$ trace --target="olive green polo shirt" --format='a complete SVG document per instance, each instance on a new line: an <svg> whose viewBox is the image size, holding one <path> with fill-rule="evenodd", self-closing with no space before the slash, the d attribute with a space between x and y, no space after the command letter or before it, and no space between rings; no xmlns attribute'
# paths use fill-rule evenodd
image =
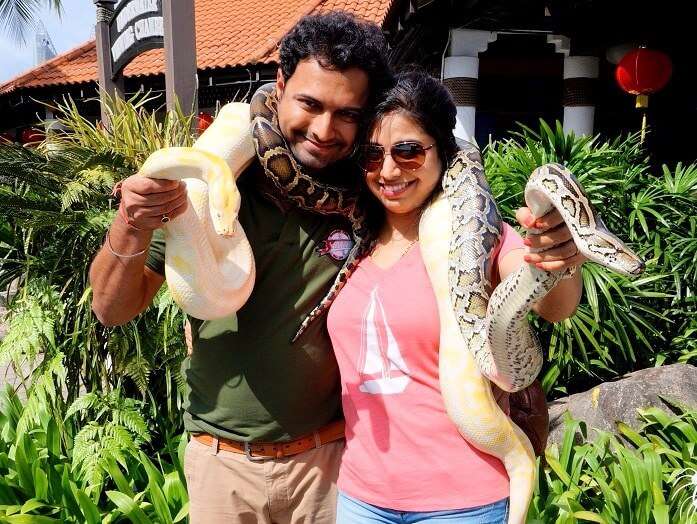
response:
<svg viewBox="0 0 697 524"><path fill-rule="evenodd" d="M193 353L181 366L187 385L184 407L185 428L191 432L204 432L237 440L267 442L289 440L308 433L340 417L340 386L338 370L326 327L326 316L316 320L294 344L290 342L301 322L326 293L343 263L318 252L318 248L333 230L349 231L348 226L341 217L324 216L294 209L284 211L262 195L257 186L259 165L255 162L238 181L242 197L239 219L254 253L256 268L256 281L250 299L233 317L205 322L192 317ZM164 275L164 239L159 230L153 238L146 266Z"/></svg>

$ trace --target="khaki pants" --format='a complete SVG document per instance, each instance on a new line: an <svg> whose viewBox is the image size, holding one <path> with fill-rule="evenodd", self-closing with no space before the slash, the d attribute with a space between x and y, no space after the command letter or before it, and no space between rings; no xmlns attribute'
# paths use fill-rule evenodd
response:
<svg viewBox="0 0 697 524"><path fill-rule="evenodd" d="M190 524L257 524L298 524L303 523L334 524L336 507L336 481L345 441L341 440L287 458L250 461L245 455L221 450L215 453L214 449L192 438L186 448L184 467L190 500Z"/></svg>

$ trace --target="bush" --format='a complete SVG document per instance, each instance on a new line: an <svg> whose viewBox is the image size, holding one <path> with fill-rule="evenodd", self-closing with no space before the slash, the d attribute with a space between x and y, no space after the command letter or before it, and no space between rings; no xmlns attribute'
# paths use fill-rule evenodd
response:
<svg viewBox="0 0 697 524"><path fill-rule="evenodd" d="M24 406L9 385L0 398L0 520L9 523L64 523L95 524L115 522L168 523L184 521L188 514L188 498L182 466L186 437L167 438L163 448L155 451L154 462L138 447L139 441L148 439L147 429L134 401L111 394L106 398L91 393L77 401L66 412L56 408L55 399L48 399L34 389ZM86 411L92 421L82 426L74 415ZM34 400L37 394L42 397L38 403Z"/></svg>
<svg viewBox="0 0 697 524"><path fill-rule="evenodd" d="M54 389L62 393L62 401L69 405L83 392L119 390L125 397L140 398L148 422L158 421L155 438L166 432L181 431L182 378L179 369L185 354L183 339L183 317L164 289L155 300L155 307L126 325L111 330L101 326L92 313L88 277L89 264L102 243L107 229L115 213L111 189L115 182L133 173L149 152L165 145L186 145L191 143L190 120L177 113L169 113L162 122L143 107L148 97L127 102L116 100L112 109L111 129L96 126L79 115L71 101L58 108L66 131L52 136L38 148L0 145L0 216L8 226L0 241L0 290L16 283L18 292L9 301L8 333L0 345L0 364L10 361L18 368L26 362L35 376L42 375L48 364L59 354L66 374L62 381L54 378Z"/></svg>
<svg viewBox="0 0 697 524"><path fill-rule="evenodd" d="M486 172L503 216L515 224L514 211L523 204L523 191L530 172L546 162L558 162L566 165L579 179L610 230L614 232L647 261L647 269L642 277L633 281L594 264L583 264L584 296L576 314L568 320L552 325L534 320L543 346L549 348L543 373L543 386L557 395L583 391L602 381L618 377L628 372L669 362L689 362L697 356L694 338L697 303L694 296L697 285L697 166L677 166L672 170L664 165L661 173L652 173L637 134L604 142L600 138L565 136L559 121L554 130L542 121L538 132L525 127L510 139L490 144L484 151Z"/></svg>
<svg viewBox="0 0 697 524"><path fill-rule="evenodd" d="M645 422L637 432L625 424L618 423L619 437L606 432L597 431L592 442L587 442L588 431L584 423L568 419L561 450L554 444L546 450L547 467L538 472L538 482L527 520L532 523L575 523L581 521L604 523L648 524L689 524L697 521L697 411L674 405L676 416L655 408L638 411ZM584 442L578 445L574 439L580 433Z"/></svg>

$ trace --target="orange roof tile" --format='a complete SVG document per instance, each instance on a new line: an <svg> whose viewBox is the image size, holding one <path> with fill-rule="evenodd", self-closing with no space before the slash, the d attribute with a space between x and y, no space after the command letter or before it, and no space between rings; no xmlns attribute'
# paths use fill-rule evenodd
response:
<svg viewBox="0 0 697 524"><path fill-rule="evenodd" d="M277 58L276 48L280 39L301 16L314 12L324 12L338 9L347 11L375 23L382 24L395 0L229 0L196 0L196 29L197 65L199 69L215 68L275 62ZM97 69L95 41L91 40L60 55L0 85L0 94L9 93L17 89L64 84L75 84L97 80ZM124 68L125 76L141 76L162 73L164 69L164 49L152 49L138 56Z"/></svg>

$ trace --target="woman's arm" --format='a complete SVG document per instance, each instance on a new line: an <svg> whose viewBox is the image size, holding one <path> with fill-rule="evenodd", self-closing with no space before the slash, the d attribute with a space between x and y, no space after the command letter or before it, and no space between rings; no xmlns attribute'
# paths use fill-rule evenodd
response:
<svg viewBox="0 0 697 524"><path fill-rule="evenodd" d="M580 301L582 290L581 274L578 270L572 278L562 280L541 300L531 308L540 316L550 322L558 322L573 315ZM498 262L499 273L502 280L519 268L521 264L525 264L526 251L522 249L514 249L505 254Z"/></svg>
<svg viewBox="0 0 697 524"><path fill-rule="evenodd" d="M581 265L587 259L579 253L569 231L557 211L553 211L536 220L525 206L517 211L516 218L521 225L527 229L533 228L539 230L539 233L527 233L524 243L531 248L543 248L547 250L543 253L528 253L522 249L513 249L498 259L498 267L501 281L525 263L535 264L538 268L550 271L560 270ZM551 322L558 322L573 315L580 301L582 290L581 272L577 271L573 277L562 280L541 300L532 308L538 315Z"/></svg>

